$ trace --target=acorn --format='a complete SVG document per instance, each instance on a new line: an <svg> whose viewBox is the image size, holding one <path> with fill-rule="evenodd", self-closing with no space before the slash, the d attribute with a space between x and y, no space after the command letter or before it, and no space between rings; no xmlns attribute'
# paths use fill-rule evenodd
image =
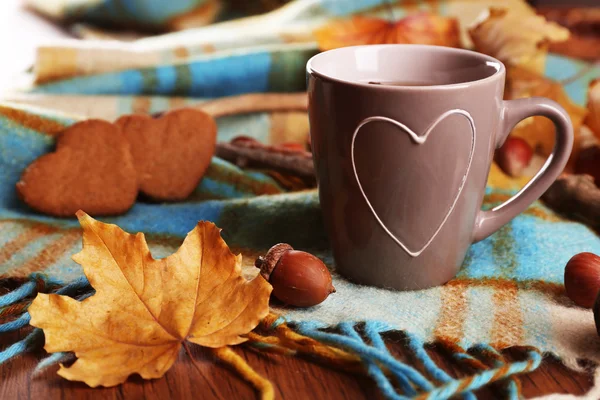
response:
<svg viewBox="0 0 600 400"><path fill-rule="evenodd" d="M335 289L332 284L332 279L328 269L319 258L309 253L295 250L289 244L281 243L272 247L264 257L258 257L254 265L261 270L260 274L273 286L272 295L287 305L291 305L299 307L310 307L322 303Z"/></svg>
<svg viewBox="0 0 600 400"><path fill-rule="evenodd" d="M592 253L586 252L574 255L568 262L565 269L564 278L564 283L567 295L573 302L582 307L587 308L592 308L600 291L600 257Z"/></svg>

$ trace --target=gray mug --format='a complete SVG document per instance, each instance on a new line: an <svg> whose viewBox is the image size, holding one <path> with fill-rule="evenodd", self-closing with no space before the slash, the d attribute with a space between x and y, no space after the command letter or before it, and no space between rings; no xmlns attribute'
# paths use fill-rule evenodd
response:
<svg viewBox="0 0 600 400"><path fill-rule="evenodd" d="M564 168L572 149L573 131L569 116L557 103L545 98L534 98L504 101L505 67L499 60L476 52L453 48L419 45L373 45L348 47L323 52L310 59L307 65L310 131L321 206L338 273L359 283L403 290L427 288L445 283L456 275L471 243L484 239L507 223L543 194ZM553 152L539 173L513 198L489 211L481 210L488 175L495 149L501 146L512 128L521 120L534 115L546 116L556 125L556 144Z"/></svg>

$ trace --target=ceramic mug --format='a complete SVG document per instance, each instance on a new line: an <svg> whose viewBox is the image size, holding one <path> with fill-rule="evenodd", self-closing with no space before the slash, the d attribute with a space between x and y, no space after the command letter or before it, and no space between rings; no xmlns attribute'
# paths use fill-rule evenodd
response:
<svg viewBox="0 0 600 400"><path fill-rule="evenodd" d="M505 66L499 61L486 55L466 50L424 45L372 45L341 48L321 53L310 59L307 65L310 133L321 206L337 269L343 275L359 283L404 290L425 288L445 283L457 274L471 243L484 239L507 223L543 194L564 168L572 149L573 129L568 114L556 103L543 97L504 101ZM546 116L556 126L556 146L540 172L514 197L492 210L481 210L488 175L495 150L502 145L510 131L520 121L532 115Z"/></svg>

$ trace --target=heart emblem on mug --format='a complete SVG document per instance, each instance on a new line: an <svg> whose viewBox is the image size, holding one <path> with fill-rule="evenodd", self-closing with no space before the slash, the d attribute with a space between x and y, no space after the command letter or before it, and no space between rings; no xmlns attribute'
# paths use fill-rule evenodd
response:
<svg viewBox="0 0 600 400"><path fill-rule="evenodd" d="M473 158L475 147L476 134L474 121L470 114L466 111L461 109L452 109L442 114L433 122L429 125L422 135L417 135L414 131L404 124L388 117L378 116L369 117L360 122L353 134L351 142L351 159L353 171L358 187L366 203L374 217L385 232L408 254L413 257L418 257L431 244L446 222L454 209L459 199L469 173ZM377 121L388 123L393 125L399 128L398 132L408 135L411 140L418 145L426 143L433 130L444 120L453 115L459 115L463 117L468 121L471 132L471 144L468 156L468 161L459 185L447 211L431 235L420 248L411 249L391 231L387 224L382 219L367 195L360 180L357 170L355 158L355 145L356 139L362 127L370 123Z"/></svg>

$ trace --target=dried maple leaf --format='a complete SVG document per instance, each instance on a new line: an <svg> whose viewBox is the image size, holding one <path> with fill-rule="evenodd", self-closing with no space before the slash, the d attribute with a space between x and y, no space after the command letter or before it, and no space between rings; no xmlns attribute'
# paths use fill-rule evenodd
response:
<svg viewBox="0 0 600 400"><path fill-rule="evenodd" d="M544 17L537 15L532 8L520 8L516 10L501 8L491 8L483 14L469 30L470 36L477 51L493 56L503 62L508 66L521 66L541 74L544 72L545 60L549 43L563 41L569 39L569 30L555 23L546 21Z"/></svg>
<svg viewBox="0 0 600 400"><path fill-rule="evenodd" d="M418 13L393 22L378 18L359 16L355 16L350 19L335 20L318 29L314 33L319 47L322 51L347 46L373 44L390 44L401 43L424 44L459 47L460 43L458 23L455 19L427 13Z"/></svg>
<svg viewBox="0 0 600 400"><path fill-rule="evenodd" d="M117 226L98 222L81 211L77 214L83 229L83 250L72 258L82 266L96 294L82 301L54 294L38 294L29 309L32 325L44 329L45 349L49 352L73 351L78 359L70 368L62 366L57 374L69 380L83 381L90 386L113 386L125 381L130 374L137 373L144 379L161 377L177 359L180 348L185 341L214 348L241 343L247 339L242 336L252 330L269 311L268 303L271 287L260 275L250 282L241 276L241 255L235 257L220 236L220 231L213 223L201 222L190 232L177 252L163 259L155 260L151 255L143 234L130 235Z"/></svg>
<svg viewBox="0 0 600 400"><path fill-rule="evenodd" d="M588 116L585 120L585 124L591 129L596 137L600 138L600 79L596 79L591 82L589 87L588 94L587 108L589 112Z"/></svg>
<svg viewBox="0 0 600 400"><path fill-rule="evenodd" d="M571 101L561 84L524 68L513 67L508 69L505 98L510 99L524 98L540 96L554 100L562 106L570 116L575 131L575 142L572 154L572 160L577 154L579 139L578 134L583 120L586 116L587 110ZM550 155L553 149L555 141L554 124L546 118L539 116L528 118L517 125L510 134L524 139L538 152L546 156Z"/></svg>

